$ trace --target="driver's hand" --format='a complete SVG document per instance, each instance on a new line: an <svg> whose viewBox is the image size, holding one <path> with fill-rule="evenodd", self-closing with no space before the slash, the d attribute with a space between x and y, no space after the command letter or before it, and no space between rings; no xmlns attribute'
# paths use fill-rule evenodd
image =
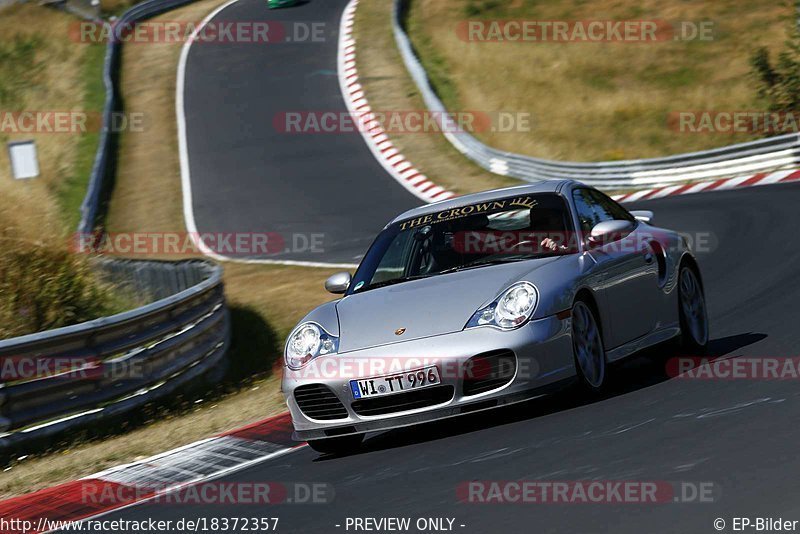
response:
<svg viewBox="0 0 800 534"><path fill-rule="evenodd" d="M540 247L548 249L552 251L559 251L566 250L567 247L562 245L558 245L555 241L550 238L546 238L540 243Z"/></svg>

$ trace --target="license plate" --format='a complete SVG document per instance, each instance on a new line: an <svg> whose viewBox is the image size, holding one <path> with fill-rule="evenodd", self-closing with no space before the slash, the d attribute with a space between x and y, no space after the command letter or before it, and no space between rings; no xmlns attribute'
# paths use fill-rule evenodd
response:
<svg viewBox="0 0 800 534"><path fill-rule="evenodd" d="M441 383L440 375L437 366L431 366L425 368L389 375L358 380L350 380L350 386L354 399L372 398L400 393L436 385Z"/></svg>

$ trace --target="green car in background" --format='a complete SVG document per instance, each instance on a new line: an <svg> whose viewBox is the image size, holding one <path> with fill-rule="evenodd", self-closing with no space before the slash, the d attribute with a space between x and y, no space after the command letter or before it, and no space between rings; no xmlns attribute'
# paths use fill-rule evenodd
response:
<svg viewBox="0 0 800 534"><path fill-rule="evenodd" d="M294 6L298 0L268 0L268 5L269 9L273 9Z"/></svg>

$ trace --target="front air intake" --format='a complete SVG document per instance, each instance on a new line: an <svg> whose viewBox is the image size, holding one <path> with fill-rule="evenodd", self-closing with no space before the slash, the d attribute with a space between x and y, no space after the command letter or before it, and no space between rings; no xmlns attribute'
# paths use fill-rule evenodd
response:
<svg viewBox="0 0 800 534"><path fill-rule="evenodd" d="M318 420L331 420L348 418L348 414L344 406L336 396L327 386L320 384L312 384L300 386L294 390L294 398L303 414L310 418Z"/></svg>
<svg viewBox="0 0 800 534"><path fill-rule="evenodd" d="M499 350L474 356L465 363L463 374L463 396L470 396L498 389L508 384L516 376L517 362L515 354L509 350Z"/></svg>

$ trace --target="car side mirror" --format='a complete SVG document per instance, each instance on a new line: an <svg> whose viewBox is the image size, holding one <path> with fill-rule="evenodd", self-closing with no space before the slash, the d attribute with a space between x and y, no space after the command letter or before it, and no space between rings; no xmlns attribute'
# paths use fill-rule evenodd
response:
<svg viewBox="0 0 800 534"><path fill-rule="evenodd" d="M653 211L645 210L639 210L637 211L632 211L631 214L638 220L647 224L652 224L654 217Z"/></svg>
<svg viewBox="0 0 800 534"><path fill-rule="evenodd" d="M594 226L588 239L590 245L597 246L620 239L630 233L635 226L633 222L625 220L612 220L601 222Z"/></svg>
<svg viewBox="0 0 800 534"><path fill-rule="evenodd" d="M352 280L351 274L348 272L340 272L330 276L325 283L325 289L332 294L344 294L348 289Z"/></svg>

